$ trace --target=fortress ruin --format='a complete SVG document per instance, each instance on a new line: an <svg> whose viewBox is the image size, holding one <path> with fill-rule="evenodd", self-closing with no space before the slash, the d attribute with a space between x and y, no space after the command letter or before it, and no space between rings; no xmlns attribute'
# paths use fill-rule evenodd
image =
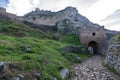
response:
<svg viewBox="0 0 120 80"><path fill-rule="evenodd" d="M92 47L94 52L92 53L97 54L101 54L105 45L105 31L104 27L89 27L91 28L87 27L88 28L84 27L80 29L80 39L81 43L87 46L87 47L91 46Z"/></svg>

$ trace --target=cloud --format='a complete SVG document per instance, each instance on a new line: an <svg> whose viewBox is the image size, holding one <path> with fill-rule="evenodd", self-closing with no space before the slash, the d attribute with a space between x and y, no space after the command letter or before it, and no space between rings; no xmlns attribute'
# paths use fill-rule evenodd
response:
<svg viewBox="0 0 120 80"><path fill-rule="evenodd" d="M120 26L119 28L120 24L120 9L116 11L110 15L105 18L106 19L101 20L101 23L105 25L106 27L107 28L113 30L115 30L120 31Z"/></svg>
<svg viewBox="0 0 120 80"><path fill-rule="evenodd" d="M90 8L86 9L87 10L83 12L84 15L88 17L91 21L99 23L99 21L103 19L107 16L111 14L115 11L119 9L120 7L120 0L99 0L99 1L92 5Z"/></svg>
<svg viewBox="0 0 120 80"><path fill-rule="evenodd" d="M109 20L115 20L120 19L120 9L116 11L108 16L104 19L101 21L109 21L107 20L111 21Z"/></svg>
<svg viewBox="0 0 120 80"><path fill-rule="evenodd" d="M6 11L14 14L21 15L22 15L29 12L33 9L34 6L31 5L31 0L23 0L25 1L21 0L10 0L8 5L7 6L6 10L8 10Z"/></svg>
<svg viewBox="0 0 120 80"><path fill-rule="evenodd" d="M100 0L90 0L92 1L88 0L23 0L25 1L21 0L9 0L9 4L8 4L6 9L7 11L8 12L16 14L21 16L33 10L38 7L38 8L46 10L47 9L48 10L57 11L63 9L68 6L73 6L78 8L79 10L80 11L81 11L87 8L96 2Z"/></svg>

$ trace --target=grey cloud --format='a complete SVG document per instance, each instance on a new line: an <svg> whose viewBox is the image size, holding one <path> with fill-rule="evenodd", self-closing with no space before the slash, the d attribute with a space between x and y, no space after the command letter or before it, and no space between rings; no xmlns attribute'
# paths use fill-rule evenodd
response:
<svg viewBox="0 0 120 80"><path fill-rule="evenodd" d="M108 16L104 19L102 21L115 20L120 19L120 9L116 11L115 12Z"/></svg>
<svg viewBox="0 0 120 80"><path fill-rule="evenodd" d="M120 21L120 9L116 11L102 20L101 19L102 22L109 21L107 22L112 21L114 21L111 23L116 23L116 22ZM120 22L119 22L119 23L120 23Z"/></svg>
<svg viewBox="0 0 120 80"><path fill-rule="evenodd" d="M88 8L93 4L98 1L100 0L24 0L24 1L20 0L14 1L16 0L8 0L11 2L8 4L7 11L9 12L16 13L14 14L20 15L24 15L24 14L29 12L35 10L35 8L38 8L46 10L58 11L65 8L65 7L70 6L77 7L78 10L81 11L87 8ZM20 4L25 6L20 6L16 4ZM25 3L23 2L25 1Z"/></svg>
<svg viewBox="0 0 120 80"><path fill-rule="evenodd" d="M116 28L113 26L119 26L120 24L120 9L116 11L112 14L106 17L106 18L100 21L104 23L105 21L105 24L104 25L108 27L111 27ZM119 27L119 29L120 29L120 28Z"/></svg>
<svg viewBox="0 0 120 80"><path fill-rule="evenodd" d="M120 25L120 20L115 20L117 21L114 21L105 25L109 26L116 25Z"/></svg>

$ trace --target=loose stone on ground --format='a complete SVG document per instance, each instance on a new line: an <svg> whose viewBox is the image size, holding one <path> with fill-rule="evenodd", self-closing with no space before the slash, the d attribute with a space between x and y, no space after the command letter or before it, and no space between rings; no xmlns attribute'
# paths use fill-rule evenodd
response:
<svg viewBox="0 0 120 80"><path fill-rule="evenodd" d="M120 80L120 77L115 74L102 65L102 57L98 55L97 56L93 56L93 57L86 60L82 63L73 67L74 69L74 74L71 79L72 80Z"/></svg>

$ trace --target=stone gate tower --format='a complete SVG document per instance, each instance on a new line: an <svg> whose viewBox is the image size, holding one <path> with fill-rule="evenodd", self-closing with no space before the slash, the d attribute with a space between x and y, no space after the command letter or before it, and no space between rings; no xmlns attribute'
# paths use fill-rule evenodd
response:
<svg viewBox="0 0 120 80"><path fill-rule="evenodd" d="M91 46L93 48L94 54L99 53L97 54L101 54L105 44L105 31L104 26L94 26L90 27L82 27L80 30L80 39L81 43L87 46L87 47Z"/></svg>

